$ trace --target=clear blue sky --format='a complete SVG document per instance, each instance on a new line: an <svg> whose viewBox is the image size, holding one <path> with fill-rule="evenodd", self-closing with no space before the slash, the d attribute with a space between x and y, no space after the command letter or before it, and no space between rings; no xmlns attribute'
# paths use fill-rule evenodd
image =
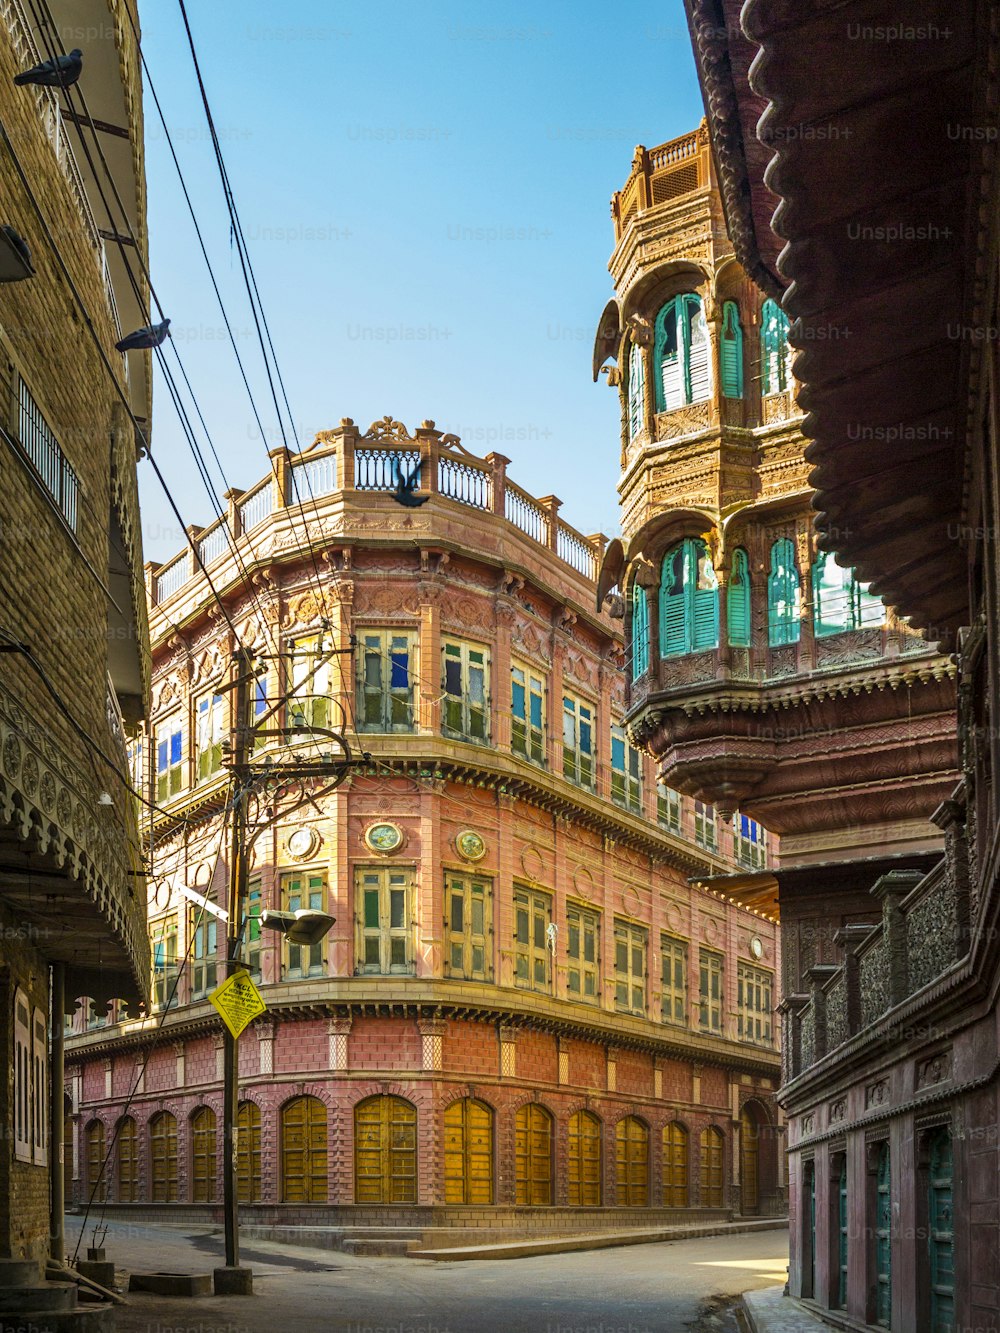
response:
<svg viewBox="0 0 1000 1333"><path fill-rule="evenodd" d="M428 416L482 455L493 449L512 457L511 476L534 494L559 494L565 519L583 531L617 532L618 412L615 392L590 380L594 326L612 290L606 267L613 243L608 200L626 179L635 144L655 145L692 128L703 115L681 0L637 1L623 10L590 1L506 5L299 0L281 7L255 0L189 0L188 7L210 100L302 443L349 415L362 427L389 412L412 428ZM238 375L151 97L145 103L152 273L230 484L245 488L269 471L264 449L280 443L240 278L178 7L172 0L140 0L145 50L270 437L263 444ZM153 447L187 522L208 523L213 514L164 387L156 382ZM184 541L149 468L140 466L145 557L163 560Z"/></svg>

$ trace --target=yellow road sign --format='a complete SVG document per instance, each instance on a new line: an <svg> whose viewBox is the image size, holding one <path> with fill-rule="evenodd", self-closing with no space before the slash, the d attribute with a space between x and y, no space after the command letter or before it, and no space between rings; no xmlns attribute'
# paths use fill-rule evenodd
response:
<svg viewBox="0 0 1000 1333"><path fill-rule="evenodd" d="M266 1011L266 1005L247 971L237 971L221 983L208 997L219 1013L235 1040L256 1016Z"/></svg>

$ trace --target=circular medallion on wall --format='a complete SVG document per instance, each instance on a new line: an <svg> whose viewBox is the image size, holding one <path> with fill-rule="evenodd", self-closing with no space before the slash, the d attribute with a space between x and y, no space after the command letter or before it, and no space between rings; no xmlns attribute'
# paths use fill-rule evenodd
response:
<svg viewBox="0 0 1000 1333"><path fill-rule="evenodd" d="M753 936L750 941L750 950L755 959L762 959L764 952L764 946L762 940L757 936Z"/></svg>
<svg viewBox="0 0 1000 1333"><path fill-rule="evenodd" d="M364 833L364 842L370 850L383 854L389 854L398 850L403 844L403 831L397 824L387 821L380 821L369 826Z"/></svg>
<svg viewBox="0 0 1000 1333"><path fill-rule="evenodd" d="M316 829L310 826L303 826L296 829L289 834L286 845L289 854L296 860L303 860L313 855L319 845L320 838Z"/></svg>
<svg viewBox="0 0 1000 1333"><path fill-rule="evenodd" d="M456 849L462 858L471 862L478 862L486 855L487 847L484 839L479 833L473 830L464 830L456 835L455 842Z"/></svg>

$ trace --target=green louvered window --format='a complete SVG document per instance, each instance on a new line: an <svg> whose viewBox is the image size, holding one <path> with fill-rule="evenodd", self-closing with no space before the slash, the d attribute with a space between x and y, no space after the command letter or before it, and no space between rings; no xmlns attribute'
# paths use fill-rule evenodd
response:
<svg viewBox="0 0 1000 1333"><path fill-rule="evenodd" d="M764 302L761 313L761 363L762 393L766 395L783 392L791 387L792 380L791 367L791 351L788 341L789 322L786 314L773 300L769 299Z"/></svg>
<svg viewBox="0 0 1000 1333"><path fill-rule="evenodd" d="M840 1160L837 1197L838 1203L838 1308L846 1310L847 1302L849 1249L849 1221L847 1175L847 1161L845 1153Z"/></svg>
<svg viewBox="0 0 1000 1333"><path fill-rule="evenodd" d="M638 679L648 671L650 662L649 624L648 602L646 590L638 583L634 583L632 591L632 680Z"/></svg>
<svg viewBox="0 0 1000 1333"><path fill-rule="evenodd" d="M657 411L669 411L685 405L706 400L711 396L712 383L710 345L702 300L694 293L683 293L673 298L662 307L655 321L654 337L655 395Z"/></svg>
<svg viewBox="0 0 1000 1333"><path fill-rule="evenodd" d="M812 574L814 627L817 636L824 636L871 626L881 626L885 619L885 609L881 600L870 593L867 585L859 582L853 569L840 567L830 552L822 552L813 565Z"/></svg>
<svg viewBox="0 0 1000 1333"><path fill-rule="evenodd" d="M798 642L800 627L800 591L798 570L795 561L795 546L791 538L780 538L771 547L771 566L768 581L768 627L769 645L774 646Z"/></svg>
<svg viewBox="0 0 1000 1333"><path fill-rule="evenodd" d="M660 656L667 656L713 648L718 645L718 583L706 543L702 539L687 538L666 553L662 564L659 597Z"/></svg>
<svg viewBox="0 0 1000 1333"><path fill-rule="evenodd" d="M746 550L739 548L733 554L729 583L727 589L727 632L730 645L745 647L751 644L751 595L749 561Z"/></svg>
<svg viewBox="0 0 1000 1333"><path fill-rule="evenodd" d="M722 391L724 397L734 399L742 398L744 389L743 372L743 342L738 307L734 301L726 301L723 306L723 322L722 326L720 352Z"/></svg>
<svg viewBox="0 0 1000 1333"><path fill-rule="evenodd" d="M951 1133L947 1126L935 1131L931 1140L928 1207L929 1221L928 1231L931 1333L947 1333L954 1328L955 1300L953 1160Z"/></svg>
<svg viewBox="0 0 1000 1333"><path fill-rule="evenodd" d="M635 438L642 428L644 420L644 386L645 374L642 350L638 344L631 344L629 356L628 400L629 422L629 439Z"/></svg>
<svg viewBox="0 0 1000 1333"><path fill-rule="evenodd" d="M891 1217L892 1213L891 1188L890 1152L888 1143L883 1142L878 1149L876 1193L876 1209L874 1235L876 1289L875 1294L875 1321L880 1327L891 1328Z"/></svg>

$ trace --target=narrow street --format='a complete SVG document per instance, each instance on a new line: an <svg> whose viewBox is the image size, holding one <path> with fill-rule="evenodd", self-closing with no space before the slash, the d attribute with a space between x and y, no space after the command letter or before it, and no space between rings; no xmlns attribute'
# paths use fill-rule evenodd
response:
<svg viewBox="0 0 1000 1333"><path fill-rule="evenodd" d="M243 1248L243 1262L254 1267L254 1297L169 1300L137 1293L117 1312L119 1333L167 1333L178 1328L213 1333L285 1333L301 1330L341 1333L479 1333L494 1329L514 1333L671 1333L695 1328L700 1333L722 1333L738 1326L724 1311L738 1292L785 1282L787 1258L787 1230L513 1260L438 1263L414 1259L367 1259L334 1252L255 1241ZM106 1240L108 1255L119 1269L207 1272L222 1261L221 1233L111 1223ZM72 1218L69 1233L73 1244L77 1235Z"/></svg>

